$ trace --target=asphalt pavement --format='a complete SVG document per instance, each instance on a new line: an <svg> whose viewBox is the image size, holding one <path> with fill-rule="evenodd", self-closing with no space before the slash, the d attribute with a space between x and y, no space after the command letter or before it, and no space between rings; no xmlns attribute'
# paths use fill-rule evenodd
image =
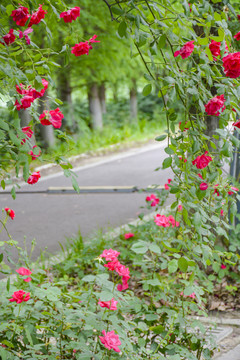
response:
<svg viewBox="0 0 240 360"><path fill-rule="evenodd" d="M104 232L133 220L144 210L139 207L145 205L146 194L140 193L76 194L17 194L16 200L12 199L11 195L5 194L0 194L0 208L8 207L14 210L16 215L14 220L9 219L7 226L9 232L13 238L19 242L22 247L25 241L29 251L32 240L36 239L37 244L33 256L34 260L42 250L46 249L52 254L60 251L59 242L64 244L67 238L74 237L80 231L84 238L93 235L99 228ZM153 184L164 185L171 176L171 169L154 171L159 167L166 156L164 149L166 142L144 146L116 154L102 157L94 162L75 168L79 186L136 186L141 189ZM22 184L20 191L34 191L46 190L50 187L64 187L71 186L71 180L65 177L62 172L40 178L37 184L32 185ZM0 235L0 240L7 240L7 234L3 231Z"/></svg>

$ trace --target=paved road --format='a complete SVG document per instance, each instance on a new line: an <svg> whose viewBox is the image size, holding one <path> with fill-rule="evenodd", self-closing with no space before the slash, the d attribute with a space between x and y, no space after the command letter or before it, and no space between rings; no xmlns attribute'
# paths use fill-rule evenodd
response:
<svg viewBox="0 0 240 360"><path fill-rule="evenodd" d="M143 211L139 207L145 204L146 193L132 193L128 194L83 194L79 195L19 194L15 201L7 194L0 194L0 208L11 207L16 213L15 220L9 220L7 226L12 237L22 245L26 235L26 243L29 250L32 239L36 238L37 244L34 254L35 259L41 251L47 247L49 252L54 253L60 251L59 242L65 244L66 238L73 237L80 230L84 237L92 234L101 227L104 232L112 228L124 224L136 218L138 213ZM78 176L78 182L80 186L109 185L131 185L144 188L152 184L158 184L163 185L171 175L170 170L154 171L162 162L165 157L164 148L167 144L157 143L152 145L126 151L116 155L106 156L101 160L75 169ZM20 190L45 190L52 186L71 186L71 181L60 173L40 178L39 183L32 185L24 184ZM3 231L0 235L0 240L7 238Z"/></svg>

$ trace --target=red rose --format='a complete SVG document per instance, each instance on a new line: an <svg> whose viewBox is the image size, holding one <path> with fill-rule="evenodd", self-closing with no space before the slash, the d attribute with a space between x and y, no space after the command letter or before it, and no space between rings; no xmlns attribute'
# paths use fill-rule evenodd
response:
<svg viewBox="0 0 240 360"><path fill-rule="evenodd" d="M17 304L22 303L24 300L25 302L28 301L30 298L30 293L26 293L25 291L21 290L14 292L11 299L8 300L11 302L17 301L16 302Z"/></svg>
<svg viewBox="0 0 240 360"><path fill-rule="evenodd" d="M154 194L150 194L152 195L146 197L146 201L149 202L151 202L151 206L153 207L157 205L159 202L159 198L157 198Z"/></svg>
<svg viewBox="0 0 240 360"><path fill-rule="evenodd" d="M238 41L240 40L240 32L238 32L235 36L234 34L234 38Z"/></svg>
<svg viewBox="0 0 240 360"><path fill-rule="evenodd" d="M27 21L30 16L29 13L28 8L24 7L25 6L21 6L17 9L12 11L11 15L9 16L12 16L14 21L15 21L17 25L22 26L24 26L25 25Z"/></svg>
<svg viewBox="0 0 240 360"><path fill-rule="evenodd" d="M60 18L63 18L64 22L67 23L71 23L72 21L78 19L76 18L80 16L80 7L75 7L65 12L63 12L60 14Z"/></svg>
<svg viewBox="0 0 240 360"><path fill-rule="evenodd" d="M213 160L212 159L211 156L209 156L205 155L209 152L205 151L205 153L203 155L199 156L194 160L192 162L193 165L197 165L195 166L199 169L206 168L204 167L208 166L209 162Z"/></svg>
<svg viewBox="0 0 240 360"><path fill-rule="evenodd" d="M41 155L41 151L39 148L39 153L38 154L34 154L33 149L38 147L36 146L38 145L34 145L32 149L28 154L31 155L32 159L33 160L34 160Z"/></svg>
<svg viewBox="0 0 240 360"><path fill-rule="evenodd" d="M240 21L240 15L237 15L238 20Z"/></svg>
<svg viewBox="0 0 240 360"><path fill-rule="evenodd" d="M224 72L226 76L232 78L236 78L240 76L240 52L235 52L237 53L231 53L226 56L222 59L223 61Z"/></svg>
<svg viewBox="0 0 240 360"><path fill-rule="evenodd" d="M13 220L15 216L15 213L12 209L8 208L3 209L6 211L7 215L11 217L12 221Z"/></svg>
<svg viewBox="0 0 240 360"><path fill-rule="evenodd" d="M47 125L45 126L52 125L56 128L60 128L62 124L62 120L64 117L63 113L62 112L61 113L59 108L57 108L57 109L49 111L45 110L40 116L39 119L42 125Z"/></svg>
<svg viewBox="0 0 240 360"><path fill-rule="evenodd" d="M207 190L208 186L208 184L204 182L202 182L199 187L200 189L200 190L204 191Z"/></svg>
<svg viewBox="0 0 240 360"><path fill-rule="evenodd" d="M221 42L216 42L218 41L211 40L211 44L209 44L209 48L214 58L215 57L216 57L220 55L220 52ZM215 58L214 60L216 60Z"/></svg>
<svg viewBox="0 0 240 360"><path fill-rule="evenodd" d="M224 97L224 95L219 95L221 96L216 96L209 101L205 106L205 111L206 111L208 115L212 115L219 116L220 114L219 109L220 111L220 108L222 113L224 111L226 107L225 107L224 103L226 100Z"/></svg>
<svg viewBox="0 0 240 360"><path fill-rule="evenodd" d="M30 126L26 126L28 127L24 127L23 126L22 131L26 136L27 134L27 137L31 138L33 134L33 131L32 131ZM23 145L26 141L26 137L24 140L23 138L21 144Z"/></svg>
<svg viewBox="0 0 240 360"><path fill-rule="evenodd" d="M240 128L240 119L238 120L234 123L233 122L233 126L238 127L236 128Z"/></svg>
<svg viewBox="0 0 240 360"><path fill-rule="evenodd" d="M31 15L31 17L30 21L28 25L28 27L31 27L32 25L40 23L40 22L43 18L44 20L45 14L48 12L42 9L42 5L39 5L39 6L38 10Z"/></svg>
<svg viewBox="0 0 240 360"><path fill-rule="evenodd" d="M184 59L190 56L194 49L194 40L189 42L188 42L179 50L174 53L174 57L177 57L179 55Z"/></svg>
<svg viewBox="0 0 240 360"><path fill-rule="evenodd" d="M13 33L14 30L12 29L10 29L8 34L7 34L2 37L6 45L8 46L15 41L16 37ZM5 44L1 42L3 45Z"/></svg>
<svg viewBox="0 0 240 360"><path fill-rule="evenodd" d="M39 171L32 173L32 176L31 174L27 181L28 184L33 184L37 183L39 179L41 176Z"/></svg>
<svg viewBox="0 0 240 360"><path fill-rule="evenodd" d="M134 237L134 233L133 233L129 232L131 233L126 233L124 236L125 239L128 239Z"/></svg>
<svg viewBox="0 0 240 360"><path fill-rule="evenodd" d="M86 54L88 55L89 54L90 46L88 42L87 41L85 42L81 42L78 44L77 44L73 47L72 48L71 53L75 55L76 56L80 56Z"/></svg>
<svg viewBox="0 0 240 360"><path fill-rule="evenodd" d="M24 37L25 37L25 39L28 46L30 43L30 39L28 35L29 34L34 31L33 30L31 27L29 28L22 32L23 31L19 31L19 37L20 39Z"/></svg>

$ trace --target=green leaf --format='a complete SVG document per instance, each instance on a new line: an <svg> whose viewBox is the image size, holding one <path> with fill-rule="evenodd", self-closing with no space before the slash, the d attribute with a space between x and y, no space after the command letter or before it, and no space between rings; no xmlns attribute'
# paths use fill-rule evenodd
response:
<svg viewBox="0 0 240 360"><path fill-rule="evenodd" d="M74 189L78 194L80 191L79 185L75 177L73 175L71 178L72 185Z"/></svg>
<svg viewBox="0 0 240 360"><path fill-rule="evenodd" d="M209 43L209 39L207 37L203 38L198 37L198 43L201 45L207 45Z"/></svg>
<svg viewBox="0 0 240 360"><path fill-rule="evenodd" d="M88 275L84 276L81 280L85 282L94 282L96 277L97 276L91 275Z"/></svg>
<svg viewBox="0 0 240 360"><path fill-rule="evenodd" d="M207 47L206 46L205 51L210 61L213 61L213 57L211 52L209 48Z"/></svg>
<svg viewBox="0 0 240 360"><path fill-rule="evenodd" d="M3 253L0 253L0 264L2 262L3 258Z"/></svg>
<svg viewBox="0 0 240 360"><path fill-rule="evenodd" d="M158 254L161 254L161 250L159 246L157 244L153 243L151 245L150 243L149 250L151 251Z"/></svg>
<svg viewBox="0 0 240 360"><path fill-rule="evenodd" d="M193 224L197 227L199 227L200 226L202 222L202 218L199 212L196 212L193 217Z"/></svg>
<svg viewBox="0 0 240 360"><path fill-rule="evenodd" d="M126 32L127 28L127 25L125 21L122 21L119 25L118 29L118 33L121 38L122 38L127 36L127 30Z"/></svg>
<svg viewBox="0 0 240 360"><path fill-rule="evenodd" d="M220 14L216 12L214 12L214 19L217 21L221 21L222 19Z"/></svg>
<svg viewBox="0 0 240 360"><path fill-rule="evenodd" d="M142 93L145 97L146 96L150 94L152 90L152 84L148 84L143 88Z"/></svg>
<svg viewBox="0 0 240 360"><path fill-rule="evenodd" d="M176 259L172 259L168 264L168 270L169 274L176 272L178 268L178 261Z"/></svg>
<svg viewBox="0 0 240 360"><path fill-rule="evenodd" d="M167 153L169 155L173 155L174 154L174 150L169 147L167 147L164 149L165 153Z"/></svg>
<svg viewBox="0 0 240 360"><path fill-rule="evenodd" d="M159 280L157 279L149 279L151 280L147 280L146 282L148 285L155 286L160 286L161 284Z"/></svg>
<svg viewBox="0 0 240 360"><path fill-rule="evenodd" d="M118 15L122 15L124 12L125 11L121 9L116 7L111 7L112 13Z"/></svg>
<svg viewBox="0 0 240 360"><path fill-rule="evenodd" d="M11 190L11 194L13 199L15 200L16 198L16 193L14 185Z"/></svg>
<svg viewBox="0 0 240 360"><path fill-rule="evenodd" d="M183 257L182 257L178 259L178 265L179 269L183 272L186 272L188 268L188 261Z"/></svg>
<svg viewBox="0 0 240 360"><path fill-rule="evenodd" d="M0 119L0 128L2 128L4 130L9 131L9 126L8 125L4 120Z"/></svg>
<svg viewBox="0 0 240 360"><path fill-rule="evenodd" d="M15 11L15 7L11 4L6 6L6 11L8 15L9 17L14 9Z"/></svg>
<svg viewBox="0 0 240 360"><path fill-rule="evenodd" d="M6 286L7 291L9 292L10 288L10 278L8 278Z"/></svg>
<svg viewBox="0 0 240 360"><path fill-rule="evenodd" d="M162 169L165 169L171 166L172 162L172 158L171 157L167 157L169 158L164 159L162 166Z"/></svg>
<svg viewBox="0 0 240 360"><path fill-rule="evenodd" d="M107 291L103 291L98 294L100 300L103 301L109 301L113 298L113 294L111 292Z"/></svg>
<svg viewBox="0 0 240 360"><path fill-rule="evenodd" d="M156 325L158 326L153 326L149 328L149 330L154 332L156 334L160 334L165 331L165 327L162 325Z"/></svg>
<svg viewBox="0 0 240 360"><path fill-rule="evenodd" d="M158 136L154 139L157 141L162 141L166 139L167 137L167 135L165 134L163 135Z"/></svg>
<svg viewBox="0 0 240 360"><path fill-rule="evenodd" d="M130 248L136 253L139 254L143 254L147 252L148 250L148 245L147 243L143 241L140 241L136 243Z"/></svg>
<svg viewBox="0 0 240 360"><path fill-rule="evenodd" d="M158 42L157 48L158 47L160 49L164 48L165 47L166 39L167 38L165 34L163 34L160 38Z"/></svg>
<svg viewBox="0 0 240 360"><path fill-rule="evenodd" d="M31 346L33 346L33 343L31 335L29 330L26 326L24 329L25 329L26 336Z"/></svg>
<svg viewBox="0 0 240 360"><path fill-rule="evenodd" d="M3 190L5 189L5 185L6 185L4 180L1 181L1 186Z"/></svg>

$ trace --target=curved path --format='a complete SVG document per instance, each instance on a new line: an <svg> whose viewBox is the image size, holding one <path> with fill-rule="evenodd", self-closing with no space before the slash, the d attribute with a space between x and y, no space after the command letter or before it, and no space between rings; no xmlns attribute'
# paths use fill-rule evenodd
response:
<svg viewBox="0 0 240 360"><path fill-rule="evenodd" d="M18 194L15 201L10 195L0 193L1 208L11 207L17 215L13 221L9 219L7 227L14 240L18 241L22 247L25 235L28 250L30 248L32 239L36 239L37 245L33 255L35 259L41 251L47 248L49 252L54 253L60 250L59 241L63 244L67 238L75 236L80 229L83 237L94 234L100 227L105 232L111 228L124 224L134 219L143 210L139 207L144 206L146 194L142 193L109 194L70 194L66 195L40 194L27 194ZM80 186L98 186L103 185L136 186L142 189L153 184L163 185L171 175L170 169L155 171L157 167L161 166L163 159L167 156L164 152L165 142L133 149L110 156L104 156L101 160L74 169L78 176L77 180ZM46 190L50 187L71 186L71 180L63 176L62 172L41 178L37 184L33 185L23 184L20 190ZM0 235L0 240L6 240L7 236L3 231Z"/></svg>

